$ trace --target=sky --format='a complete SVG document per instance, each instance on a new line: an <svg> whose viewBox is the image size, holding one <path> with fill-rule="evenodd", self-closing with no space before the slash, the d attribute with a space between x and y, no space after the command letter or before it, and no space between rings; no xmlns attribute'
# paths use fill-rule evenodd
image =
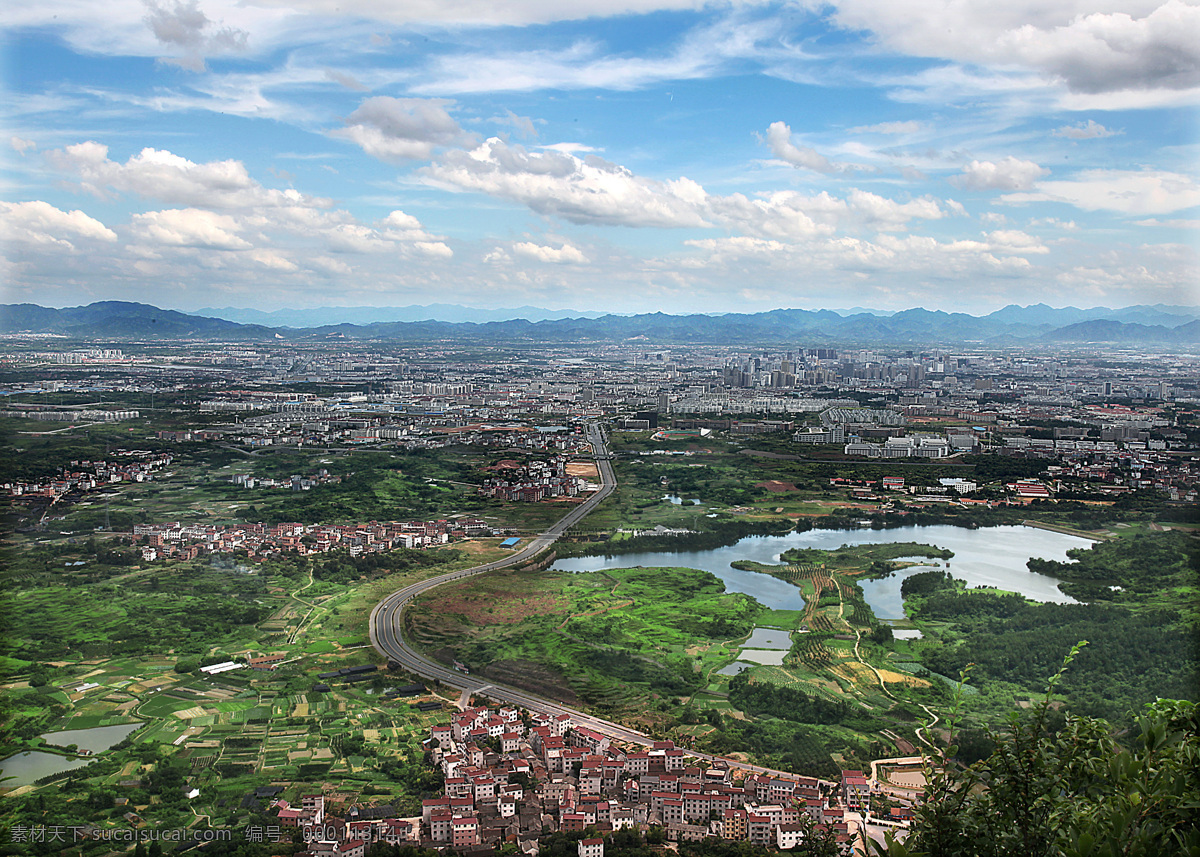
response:
<svg viewBox="0 0 1200 857"><path fill-rule="evenodd" d="M1200 304L1200 0L878 0L699 2L689 0L397 0L41 0L0 4L3 113L0 124L0 302L64 306L123 299L179 309L458 304L622 312L751 312L780 308L926 308L982 314L1012 303L1118 307L1136 304Z"/></svg>

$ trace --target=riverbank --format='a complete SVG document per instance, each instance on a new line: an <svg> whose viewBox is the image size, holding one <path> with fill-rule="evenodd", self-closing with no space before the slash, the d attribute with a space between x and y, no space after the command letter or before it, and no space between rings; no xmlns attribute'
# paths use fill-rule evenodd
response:
<svg viewBox="0 0 1200 857"><path fill-rule="evenodd" d="M1020 522L1022 525L1078 537L1087 539L1097 542L1107 541L1109 537L1100 535L1092 531L1088 531L1056 524L1041 522L1027 519Z"/></svg>

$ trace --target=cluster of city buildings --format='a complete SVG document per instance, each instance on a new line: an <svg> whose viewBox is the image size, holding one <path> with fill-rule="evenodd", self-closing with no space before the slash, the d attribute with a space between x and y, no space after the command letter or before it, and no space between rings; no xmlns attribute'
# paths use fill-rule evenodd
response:
<svg viewBox="0 0 1200 857"><path fill-rule="evenodd" d="M342 482L342 477L337 475L331 475L327 469L321 468L316 473L305 476L295 474L286 479L275 479L267 477L256 477L249 474L235 474L228 480L234 484L247 489L264 488L280 488L295 491L310 490L315 487L327 484L336 484Z"/></svg>
<svg viewBox="0 0 1200 857"><path fill-rule="evenodd" d="M119 409L71 408L61 408L53 409L34 406L35 407L21 407L11 410L0 411L0 418L23 418L43 421L81 423L117 422L140 418L139 410Z"/></svg>
<svg viewBox="0 0 1200 857"><path fill-rule="evenodd" d="M576 497L587 488L588 483L584 479L567 473L568 457L557 455L547 460L520 462L513 460L503 460L485 469L495 475L487 478L478 490L481 495L510 501L535 502L548 498L563 497Z"/></svg>
<svg viewBox="0 0 1200 857"><path fill-rule="evenodd" d="M538 854L538 838L547 832L596 833L578 842L579 857L603 857L604 835L627 827L643 831L655 826L663 828L670 841L717 839L748 842L783 849L796 848L812 830L823 829L845 844L853 835L852 824L870 813L871 787L860 771L843 771L838 781L741 773L722 761L701 769L669 740L631 748L619 746L608 737L573 722L570 715L529 712L513 707L477 707L455 714L450 723L433 726L426 744L431 761L444 772L445 795L424 800L420 817L331 818L320 795L304 796L299 807L275 803L280 826L299 829L312 857L361 857L375 842L407 843L465 853L514 843L526 854Z"/></svg>
<svg viewBox="0 0 1200 857"><path fill-rule="evenodd" d="M230 526L199 524L182 525L178 522L134 526L132 536L134 544L142 544L143 560L172 559L188 560L207 553L225 553L245 551L249 558L261 560L281 553L313 554L346 548L351 556L400 548L425 548L446 543L456 538L492 535L492 528L486 522L472 518L454 518L431 521L304 525L300 523L284 523L273 525L253 523Z"/></svg>
<svg viewBox="0 0 1200 857"><path fill-rule="evenodd" d="M57 364L72 364L109 363L127 361L126 355L119 349L92 348L67 351L34 352L31 357Z"/></svg>
<svg viewBox="0 0 1200 857"><path fill-rule="evenodd" d="M1195 502L1200 485L1200 464L1188 458L1162 451L1142 450L1131 444L1124 449L1095 450L1080 448L1057 451L1058 464L1048 464L1046 472L1057 494L1082 490L1103 495L1117 495L1131 491L1149 489L1162 491L1170 501Z"/></svg>
<svg viewBox="0 0 1200 857"><path fill-rule="evenodd" d="M72 460L54 479L31 481L14 481L3 483L2 487L13 497L58 499L74 492L80 494L125 482L150 482L156 473L171 464L173 457L169 454L152 452L144 450L121 450L114 453L120 460L108 461Z"/></svg>

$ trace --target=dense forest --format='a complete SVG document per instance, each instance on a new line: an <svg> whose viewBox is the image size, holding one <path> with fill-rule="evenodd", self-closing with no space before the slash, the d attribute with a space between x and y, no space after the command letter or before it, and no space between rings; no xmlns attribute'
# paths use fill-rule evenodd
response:
<svg viewBox="0 0 1200 857"><path fill-rule="evenodd" d="M1197 634L1175 626L1179 616L1165 611L1136 613L1120 608L1078 604L1031 604L1014 595L942 591L926 598L920 617L957 623L964 636L959 643L924 648L920 662L933 672L955 676L968 664L974 664L973 682L1006 681L1032 688L1040 686L1060 662L1063 653L1080 640L1090 641L1059 688L1074 711L1123 723L1133 709L1159 696L1192 698L1200 684L1196 660Z"/></svg>
<svg viewBox="0 0 1200 857"><path fill-rule="evenodd" d="M880 857L1024 857L1047 854L1081 857L1097 855L1192 855L1200 853L1200 829L1197 825L1195 796L1200 793L1200 713L1193 702L1164 699L1140 707L1131 729L1117 729L1103 720L1075 717L1058 720L1047 698L1031 711L1011 717L1003 734L995 734L993 748L967 769L946 762L936 765L926 798L904 842L891 836Z"/></svg>
<svg viewBox="0 0 1200 857"><path fill-rule="evenodd" d="M1141 603L1160 594L1171 586L1190 587L1196 584L1200 560L1191 548L1188 536L1176 530L1159 533L1141 534L1129 539L1098 543L1088 549L1068 551L1072 561L1067 563L1035 558L1029 560L1028 567L1033 572L1049 575L1065 582L1059 587L1067 594L1079 600L1091 602L1101 601L1131 604ZM1195 604L1185 599L1178 605L1185 609Z"/></svg>

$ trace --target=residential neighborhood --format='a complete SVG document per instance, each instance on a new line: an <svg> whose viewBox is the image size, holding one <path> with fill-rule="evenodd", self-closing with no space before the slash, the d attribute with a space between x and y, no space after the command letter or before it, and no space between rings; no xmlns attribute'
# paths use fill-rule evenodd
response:
<svg viewBox="0 0 1200 857"><path fill-rule="evenodd" d="M595 834L578 842L580 857L603 857L605 835L630 828L644 832L661 827L667 842L715 840L743 841L784 850L794 850L809 835L826 834L850 848L871 813L871 784L861 771L843 771L839 781L749 773L724 762L701 762L670 741L656 741L647 746L619 746L608 737L573 722L569 715L552 715L504 706L498 708L474 707L453 714L449 723L432 726L426 743L427 758L444 776L444 795L423 800L420 817L395 818L368 807L340 817L327 814L323 795L305 795L299 807L280 800L273 804L282 831L299 830L311 857L362 856L373 843L411 844L461 853L491 852L507 843L516 844L522 853L537 857L539 837L558 832ZM911 812L893 807L882 821L902 827Z"/></svg>

